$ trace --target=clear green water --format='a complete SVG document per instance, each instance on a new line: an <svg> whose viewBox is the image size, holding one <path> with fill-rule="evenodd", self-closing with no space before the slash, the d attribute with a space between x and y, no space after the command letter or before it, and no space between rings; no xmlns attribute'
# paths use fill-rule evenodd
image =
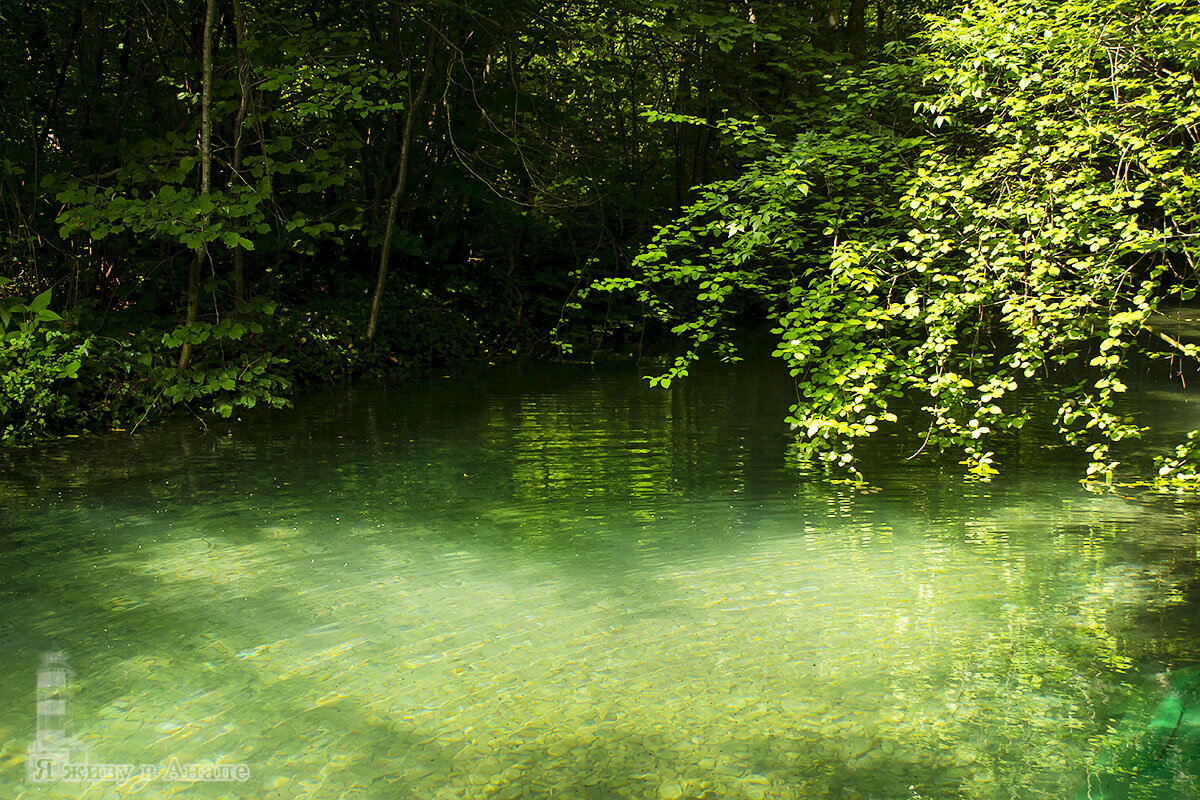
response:
<svg viewBox="0 0 1200 800"><path fill-rule="evenodd" d="M754 367L706 371L671 392L651 391L631 372L511 367L470 378L316 396L290 411L204 434L184 424L129 437L90 439L4 456L0 516L0 797L393 798L1069 798L1079 789L1111 725L1147 674L1200 662L1197 511L1168 499L1086 495L1075 481L1075 467L1036 457L1036 441L1023 445L1021 465L987 486L915 462L875 475L878 492L826 485L789 468L782 419L789 397L777 373ZM96 764L245 764L250 778L238 783L186 782L168 778L36 783L25 772L36 729L36 676L44 652L62 650L74 671L65 712L78 746ZM1193 408L1163 398L1161 419L1180 426ZM1177 797L1196 797L1194 776L1182 776Z"/></svg>

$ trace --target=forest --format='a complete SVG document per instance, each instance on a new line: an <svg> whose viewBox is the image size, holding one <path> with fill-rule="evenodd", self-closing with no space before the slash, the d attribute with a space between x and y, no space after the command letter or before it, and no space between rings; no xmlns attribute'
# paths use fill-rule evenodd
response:
<svg viewBox="0 0 1200 800"><path fill-rule="evenodd" d="M578 360L657 353L650 384L671 388L698 359L736 360L743 331L768 331L797 386L789 424L802 457L859 478L855 444L899 422L925 453L949 453L979 479L998 471L998 450L1027 423L1087 457L1088 479L1113 481L1124 445L1146 430L1121 401L1132 378L1150 369L1184 382L1195 373L1197 346L1168 324L1196 294L1200 232L1200 7L1138 0L802 0L759 4L751 0L519 0L98 2L21 0L0 7L0 432L6 444L129 429L172 414L229 419L257 406L282 407L307 388L366 378L452 372L463 365L523 357ZM1179 487L1196 486L1195 431L1132 477Z"/></svg>
<svg viewBox="0 0 1200 800"><path fill-rule="evenodd" d="M183 798L190 800L1200 800L1200 1L1129 0L0 0L0 644L0 799Z"/></svg>

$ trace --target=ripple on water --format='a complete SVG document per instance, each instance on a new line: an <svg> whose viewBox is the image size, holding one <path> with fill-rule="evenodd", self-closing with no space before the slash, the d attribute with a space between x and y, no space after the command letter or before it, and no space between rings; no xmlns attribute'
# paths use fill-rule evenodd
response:
<svg viewBox="0 0 1200 800"><path fill-rule="evenodd" d="M981 799L1070 795L1137 663L1200 659L1186 609L1194 601L1195 527L1184 515L1078 500L1074 482L1037 479L969 491L918 471L896 479L913 490L870 495L802 482L785 471L775 413L736 381L680 402L602 376L539 391L480 383L471 404L433 385L396 400L306 409L217 445L186 437L187 458L138 451L108 484L72 479L67 499L15 524L21 533L0 556L7 582L0 603L12 652L0 690L0 797L76 797L71 787L33 787L23 779L23 755L36 728L31 678L48 640L69 651L77 674L70 706L79 739L107 761L219 760L251 765L247 797L737 798L894 797L898 786L926 798ZM162 784L152 788L96 786L86 796L226 797L227 786Z"/></svg>

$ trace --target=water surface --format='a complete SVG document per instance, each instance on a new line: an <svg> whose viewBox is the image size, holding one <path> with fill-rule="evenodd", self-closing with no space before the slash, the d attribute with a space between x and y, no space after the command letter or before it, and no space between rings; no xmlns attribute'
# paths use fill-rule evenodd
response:
<svg viewBox="0 0 1200 800"><path fill-rule="evenodd" d="M1098 496L1080 491L1076 466L1045 456L1036 439L1019 444L1000 480L979 485L880 445L869 491L825 483L795 468L781 421L791 397L777 372L753 366L708 369L670 391L649 390L631 370L512 366L465 378L316 395L291 410L204 432L184 423L126 437L88 438L4 457L0 549L0 797L395 798L1067 798L1079 790L1122 711L1150 675L1200 662L1197 512L1182 502L1118 491ZM36 675L47 652L63 652L72 670L65 712L78 754L98 764L245 764L248 780L230 783L132 777L92 782L30 782L25 759L38 731ZM1168 427L1197 416L1178 396L1155 400ZM1195 775L1183 774L1173 797L1198 797Z"/></svg>

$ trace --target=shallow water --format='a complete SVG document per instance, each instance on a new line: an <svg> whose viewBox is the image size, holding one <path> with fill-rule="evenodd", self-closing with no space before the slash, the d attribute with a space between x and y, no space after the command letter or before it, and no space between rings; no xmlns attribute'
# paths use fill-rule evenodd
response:
<svg viewBox="0 0 1200 800"><path fill-rule="evenodd" d="M183 423L130 437L84 439L5 457L0 547L0 797L395 798L1068 798L1080 789L1124 708L1151 674L1200 662L1197 511L1162 498L1083 493L1075 469L1022 442L1001 479L983 486L897 455L899 444L878 446L871 492L820 482L790 465L783 418L789 399L786 384L770 369L708 369L670 391L648 390L632 371L509 367L468 378L318 395L287 411L201 434ZM152 765L146 773L105 779L32 781L26 758L38 735L37 671L49 652L60 652L73 671L62 693L75 763ZM173 764L243 765L243 782L184 781ZM1156 400L1168 427L1199 416L1175 397ZM1173 797L1196 797L1196 775L1181 775Z"/></svg>

